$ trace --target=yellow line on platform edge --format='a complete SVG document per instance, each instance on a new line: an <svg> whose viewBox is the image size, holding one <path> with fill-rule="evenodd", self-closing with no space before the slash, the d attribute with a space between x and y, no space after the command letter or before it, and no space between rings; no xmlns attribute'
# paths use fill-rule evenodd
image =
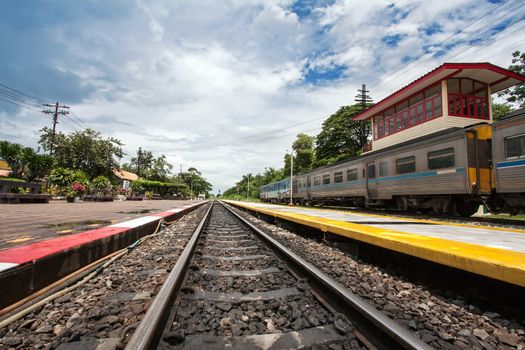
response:
<svg viewBox="0 0 525 350"><path fill-rule="evenodd" d="M348 210L348 211L336 209L320 208L312 208L301 206L294 206L301 209L313 211L332 212L337 213L359 215L380 218L390 218L400 220L404 220L416 222L427 223L438 225L454 226L470 228L482 229L500 231L504 231L525 234L525 230L521 229L512 228L506 227L496 227L492 226L476 225L464 223L457 223L445 221L438 221L426 219L422 219L400 216L391 215L383 214L365 213ZM285 208L287 206L281 205ZM278 204L272 204L275 205L280 205Z"/></svg>
<svg viewBox="0 0 525 350"><path fill-rule="evenodd" d="M407 233L388 229L382 229L360 224L349 223L336 220L310 216L303 214L281 212L270 209L266 209L243 203L227 201L233 204L276 217L319 229L321 231L333 233L406 254L489 277L525 287L525 254L502 249L487 247L479 245Z"/></svg>

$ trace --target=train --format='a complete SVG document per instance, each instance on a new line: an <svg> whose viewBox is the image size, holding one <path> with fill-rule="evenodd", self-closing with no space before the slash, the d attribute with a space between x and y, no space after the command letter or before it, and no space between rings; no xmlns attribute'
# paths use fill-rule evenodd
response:
<svg viewBox="0 0 525 350"><path fill-rule="evenodd" d="M483 122L462 128L454 127L351 158L301 174L293 176L292 189L290 194L290 178L260 187L260 198L262 202L279 203L290 203L290 195L292 204L311 205L345 205L357 207L375 207L459 215L466 217L473 215L484 204L490 213L509 213L513 215L525 212L525 108L508 114L500 120L491 124Z"/></svg>

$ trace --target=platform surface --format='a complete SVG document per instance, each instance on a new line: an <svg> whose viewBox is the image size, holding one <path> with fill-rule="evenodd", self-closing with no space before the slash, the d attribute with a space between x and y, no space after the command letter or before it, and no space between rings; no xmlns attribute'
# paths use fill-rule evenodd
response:
<svg viewBox="0 0 525 350"><path fill-rule="evenodd" d="M51 238L65 236L114 224L157 212L162 212L168 209L179 208L197 202L195 201L173 200L146 200L142 201L85 202L75 203L66 203L66 201L51 201L47 204L0 204L0 250L11 248L16 246L25 245Z"/></svg>
<svg viewBox="0 0 525 350"><path fill-rule="evenodd" d="M501 228L468 224L460 224L393 216L369 214L347 211L284 206L259 203L236 202L230 201L234 204L270 215L320 229L324 231L346 236L364 242L479 274L525 287L525 229Z"/></svg>

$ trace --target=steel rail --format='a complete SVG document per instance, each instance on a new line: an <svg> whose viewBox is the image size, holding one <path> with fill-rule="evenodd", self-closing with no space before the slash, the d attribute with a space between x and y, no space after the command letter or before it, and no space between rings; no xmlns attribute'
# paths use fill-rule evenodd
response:
<svg viewBox="0 0 525 350"><path fill-rule="evenodd" d="M357 330L379 349L432 349L431 347L405 328L376 309L368 303L344 287L339 283L316 267L291 251L276 240L242 217L221 201L220 203L255 232L282 258L294 268L295 272L307 278L317 292L336 309L346 315L356 326Z"/></svg>
<svg viewBox="0 0 525 350"><path fill-rule="evenodd" d="M186 273L187 268L192 258L203 228L211 212L212 204L208 209L205 215L193 233L191 238L184 249L160 290L154 299L125 348L134 350L155 348L158 341L162 335L163 325L168 313L167 312L175 295L175 292L180 286Z"/></svg>

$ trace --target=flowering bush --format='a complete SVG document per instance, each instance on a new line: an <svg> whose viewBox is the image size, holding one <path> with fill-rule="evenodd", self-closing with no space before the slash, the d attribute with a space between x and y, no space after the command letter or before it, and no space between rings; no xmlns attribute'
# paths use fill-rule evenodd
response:
<svg viewBox="0 0 525 350"><path fill-rule="evenodd" d="M71 186L71 193L69 193L70 195L75 196L80 196L85 193L86 189L86 186L78 182L74 182Z"/></svg>

